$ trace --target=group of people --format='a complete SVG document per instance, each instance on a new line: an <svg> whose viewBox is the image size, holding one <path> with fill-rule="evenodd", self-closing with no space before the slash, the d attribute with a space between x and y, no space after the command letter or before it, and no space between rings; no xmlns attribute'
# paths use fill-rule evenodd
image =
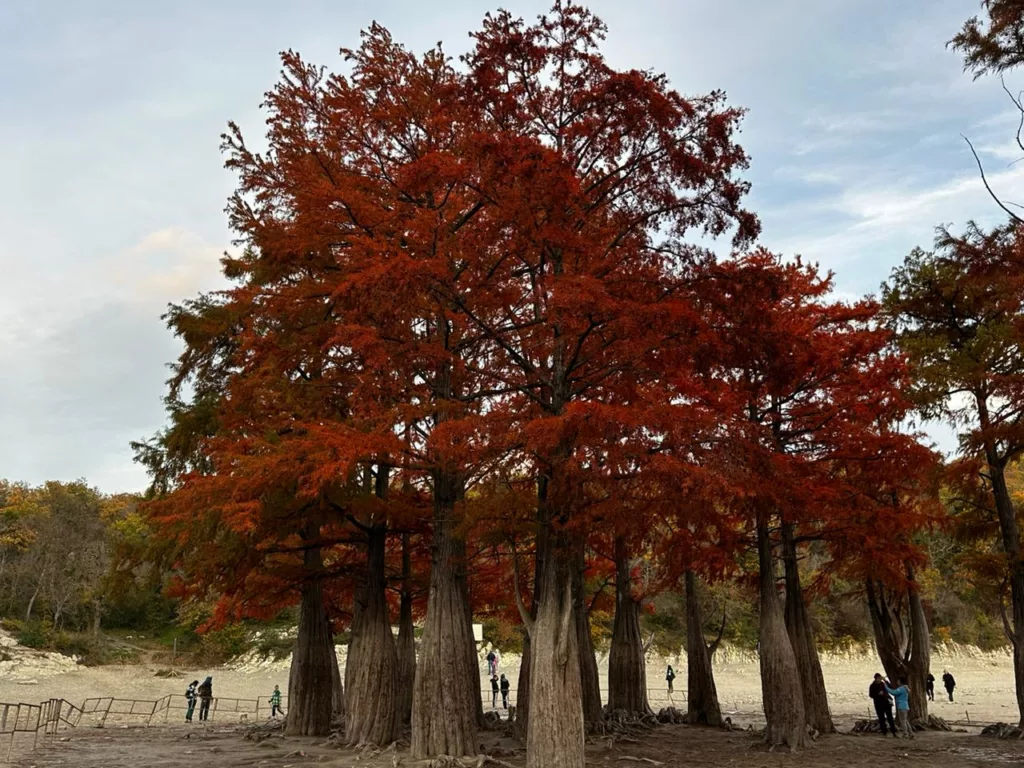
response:
<svg viewBox="0 0 1024 768"><path fill-rule="evenodd" d="M510 688L510 683L504 674L500 674L500 680L498 674L492 674L490 679L492 691L492 708L497 710L497 702L499 691L500 691L502 702L502 706L506 711L508 708L508 700Z"/></svg>
<svg viewBox="0 0 1024 768"><path fill-rule="evenodd" d="M873 702L882 735L886 736L890 731L895 738L901 735L909 739L914 739L913 726L909 720L910 706L910 690L905 677L899 678L897 686L893 686L889 680L876 672L868 691L868 696ZM953 692L956 685L955 678L947 671L943 671L942 680L950 701L953 702ZM934 676L929 673L926 678L926 695L929 701L934 701ZM896 717L894 722L893 712L894 705Z"/></svg>
<svg viewBox="0 0 1024 768"><path fill-rule="evenodd" d="M185 694L187 705L187 709L185 717L185 722L192 722L197 700L199 704L199 721L208 721L210 707L213 699L212 676L208 676L201 685L198 680L194 680L188 687Z"/></svg>
<svg viewBox="0 0 1024 768"><path fill-rule="evenodd" d="M199 721L207 721L213 697L212 676L208 676L201 685L198 680L192 681L185 693L187 707L185 717L185 722L192 722L197 702L199 703ZM279 686L275 684L273 692L269 698L271 706L271 717L275 718L280 714L285 714L281 708L282 696Z"/></svg>
<svg viewBox="0 0 1024 768"><path fill-rule="evenodd" d="M948 671L944 671L941 679L948 696L949 702L954 702L953 694L956 684L954 677ZM926 678L926 694L929 701L934 701L934 689L935 679L933 675L929 673Z"/></svg>

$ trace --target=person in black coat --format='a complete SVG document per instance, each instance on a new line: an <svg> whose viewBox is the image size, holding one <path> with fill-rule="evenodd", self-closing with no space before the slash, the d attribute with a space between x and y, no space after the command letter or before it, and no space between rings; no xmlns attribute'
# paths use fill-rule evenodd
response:
<svg viewBox="0 0 1024 768"><path fill-rule="evenodd" d="M898 737L893 714L893 702L886 689L885 683L881 675L876 673L873 681L869 687L868 694L873 703L880 727L881 733L884 737L890 730L894 737Z"/></svg>
<svg viewBox="0 0 1024 768"><path fill-rule="evenodd" d="M503 708L507 710L508 708L508 699L510 687L510 683L503 673L500 678L500 689L502 697Z"/></svg>
<svg viewBox="0 0 1024 768"><path fill-rule="evenodd" d="M956 682L952 674L945 670L942 676L942 680L950 702L954 702L953 693L956 683Z"/></svg>
<svg viewBox="0 0 1024 768"><path fill-rule="evenodd" d="M208 676L198 688L198 693L200 700L200 706L199 715L200 721L204 721L208 720L210 706L213 698L212 680L212 676Z"/></svg>
<svg viewBox="0 0 1024 768"><path fill-rule="evenodd" d="M934 689L935 679L933 675L929 673L926 678L926 693L928 701L934 701Z"/></svg>

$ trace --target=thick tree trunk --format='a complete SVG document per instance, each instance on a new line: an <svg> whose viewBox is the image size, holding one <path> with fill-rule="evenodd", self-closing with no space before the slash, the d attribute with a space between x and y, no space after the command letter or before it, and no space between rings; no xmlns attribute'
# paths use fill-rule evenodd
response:
<svg viewBox="0 0 1024 768"><path fill-rule="evenodd" d="M288 709L286 720L286 734L302 736L321 736L329 733L332 719L332 668L336 663L331 632L324 605L320 575L323 569L320 547L311 547L304 552L305 573L301 596L298 629L289 676Z"/></svg>
<svg viewBox="0 0 1024 768"><path fill-rule="evenodd" d="M687 629L687 711L687 722L691 724L704 724L717 727L722 725L722 717L713 672L711 653L705 641L703 630L703 618L701 613L696 576L692 571L686 571L685 578Z"/></svg>
<svg viewBox="0 0 1024 768"><path fill-rule="evenodd" d="M538 530L535 545L533 594L530 610L530 617L536 619L537 608L541 599L541 575L545 570L550 548L549 519L545 502L546 498L547 478L542 475L538 481ZM532 646L528 632L524 638L522 659L515 694L515 733L520 740L525 742L527 738L530 708L530 693Z"/></svg>
<svg viewBox="0 0 1024 768"><path fill-rule="evenodd" d="M398 672L399 715L404 726L411 722L416 663L416 655L410 579L411 569L408 533L403 533L402 544L403 578L400 599L399 631L397 640Z"/></svg>
<svg viewBox="0 0 1024 768"><path fill-rule="evenodd" d="M1004 629L1012 647L1019 726L1024 728L1024 562L1015 506L1009 493L1005 478L1004 463L1000 458L994 444L989 441L985 448L995 507L1000 526L1000 541L1008 560L1010 595L1010 615L1003 614ZM983 419L982 428L989 429L987 408L978 408Z"/></svg>
<svg viewBox="0 0 1024 768"><path fill-rule="evenodd" d="M614 541L614 554L616 569L616 603L609 657L609 710L621 710L634 715L645 715L651 713L647 697L645 651L639 623L640 603L632 596L631 563L625 541L620 537Z"/></svg>
<svg viewBox="0 0 1024 768"><path fill-rule="evenodd" d="M581 540L576 547L575 562L572 577L573 601L581 677L583 712L587 727L592 729L603 721L603 712L601 700L599 674L592 638L584 579L585 571L585 545Z"/></svg>
<svg viewBox="0 0 1024 768"><path fill-rule="evenodd" d="M479 717L480 681L464 576L465 546L457 531L455 515L456 485L454 477L438 473L434 479L435 501L430 588L427 611L416 670L412 714L412 753L415 758L448 755L458 757L478 754L477 727Z"/></svg>
<svg viewBox="0 0 1024 768"><path fill-rule="evenodd" d="M397 679L398 657L390 622L386 597L385 558L386 526L373 526L367 530L367 570L353 616L352 637L346 668L346 736L350 745L365 744L388 745L399 736Z"/></svg>
<svg viewBox="0 0 1024 768"><path fill-rule="evenodd" d="M530 710L527 741L527 768L584 768L584 751L585 729L582 707L582 694L576 631L574 627L572 585L573 553L571 544L560 537L559 542L552 547L541 575L541 597L531 631Z"/></svg>
<svg viewBox="0 0 1024 768"><path fill-rule="evenodd" d="M930 639L926 620L920 598L913 580L912 570L908 569L908 577L912 584L906 593L893 598L887 597L884 586L869 579L867 583L867 599L877 651L884 670L891 683L896 684L901 677L907 679L910 689L910 717L913 722L928 720L928 704L926 694L926 679L930 666ZM902 615L904 608L909 615L905 626Z"/></svg>
<svg viewBox="0 0 1024 768"><path fill-rule="evenodd" d="M796 659L786 628L779 597L776 590L775 573L767 513L762 511L757 522L757 547L759 560L760 592L759 604L760 608L760 665L763 705L766 718L765 740L773 746L788 745L793 751L805 745L807 740L806 719Z"/></svg>
<svg viewBox="0 0 1024 768"><path fill-rule="evenodd" d="M785 622L797 662L807 724L821 733L834 733L835 729L829 708L825 683L800 580L796 545L792 525L784 524L782 528L782 548L786 589Z"/></svg>

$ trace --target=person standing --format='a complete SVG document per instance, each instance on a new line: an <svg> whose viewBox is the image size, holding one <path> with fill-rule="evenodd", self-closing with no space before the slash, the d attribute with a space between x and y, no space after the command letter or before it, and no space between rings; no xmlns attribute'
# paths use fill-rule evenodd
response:
<svg viewBox="0 0 1024 768"><path fill-rule="evenodd" d="M954 702L953 693L954 689L956 686L956 682L952 674L947 671L949 670L944 670L942 680L950 702Z"/></svg>
<svg viewBox="0 0 1024 768"><path fill-rule="evenodd" d="M491 675L498 674L499 670L500 660L500 653L495 647L492 651L494 656L493 663L493 669Z"/></svg>
<svg viewBox="0 0 1024 768"><path fill-rule="evenodd" d="M274 690L270 697L270 702L272 710L271 717L276 719L278 712L284 713L281 710L281 702L282 696L278 685L275 685Z"/></svg>
<svg viewBox="0 0 1024 768"><path fill-rule="evenodd" d="M885 680L885 686L886 692L894 698L896 709L896 717L899 730L903 732L905 738L914 739L913 727L910 722L909 715L910 708L909 701L910 690L907 684L906 678L900 678L898 686L894 689L890 687L889 681Z"/></svg>
<svg viewBox="0 0 1024 768"><path fill-rule="evenodd" d="M926 693L928 701L934 701L934 689L935 679L933 675L929 672L926 678Z"/></svg>
<svg viewBox="0 0 1024 768"><path fill-rule="evenodd" d="M490 680L491 684L492 692L492 709L497 709L497 702L499 691L499 679L497 675L492 675Z"/></svg>
<svg viewBox="0 0 1024 768"><path fill-rule="evenodd" d="M500 679L500 689L502 697L503 709L508 710L508 699L510 687L510 683L504 674L501 674Z"/></svg>
<svg viewBox="0 0 1024 768"><path fill-rule="evenodd" d="M492 677L495 673L495 667L496 657L495 653L492 648L486 656L488 668L488 675Z"/></svg>
<svg viewBox="0 0 1024 768"><path fill-rule="evenodd" d="M208 676L198 688L198 693L200 700L199 718L201 722L208 720L210 706L213 698L212 680L212 676Z"/></svg>
<svg viewBox="0 0 1024 768"><path fill-rule="evenodd" d="M895 738L897 736L896 727L893 716L893 707L892 700L887 692L881 674L875 673L873 681L869 687L868 694L872 700L883 738L890 730Z"/></svg>
<svg viewBox="0 0 1024 768"><path fill-rule="evenodd" d="M673 682L676 676L672 666L668 665L666 673L666 678L668 692L669 694L673 693Z"/></svg>
<svg viewBox="0 0 1024 768"><path fill-rule="evenodd" d="M187 709L185 717L185 722L192 722L197 700L197 688L199 684L198 680L194 680L187 688L185 696L187 705Z"/></svg>

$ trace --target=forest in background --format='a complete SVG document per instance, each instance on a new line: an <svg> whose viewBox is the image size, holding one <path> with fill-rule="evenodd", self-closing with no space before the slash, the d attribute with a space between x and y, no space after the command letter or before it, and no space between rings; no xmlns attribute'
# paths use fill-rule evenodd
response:
<svg viewBox="0 0 1024 768"><path fill-rule="evenodd" d="M248 620L202 631L213 617L214 601L184 600L168 595L169 575L151 558L151 530L138 505L145 499L133 494L105 494L84 482L49 482L37 487L0 479L0 626L12 632L21 644L81 657L84 664L133 662L139 655L115 640L142 635L156 645L196 654L216 663L254 648L278 657L291 651L291 639L274 640L272 631L293 627L297 614L290 606L270 621ZM978 543L958 535L956 510L948 500L946 526L920 537L930 565L918 575L933 644L955 643L992 651L1009 645L987 575L974 568ZM815 638L823 651L850 651L872 643L872 629L863 586L833 577L826 589L816 589L816 576L830 561L826 552L812 547L800 566L812 598L809 602ZM701 586L705 634L742 650L754 650L758 641L756 569L734 581ZM682 586L657 594L647 601L640 623L657 651L669 657L686 648L686 604ZM612 578L593 578L587 587L595 606L590 615L595 650L607 651L611 638L615 607L600 597L615 589ZM506 652L522 652L522 625L502 613L476 616L483 623L485 640ZM1017 504L1024 498L1024 472L1018 464L1008 474Z"/></svg>

